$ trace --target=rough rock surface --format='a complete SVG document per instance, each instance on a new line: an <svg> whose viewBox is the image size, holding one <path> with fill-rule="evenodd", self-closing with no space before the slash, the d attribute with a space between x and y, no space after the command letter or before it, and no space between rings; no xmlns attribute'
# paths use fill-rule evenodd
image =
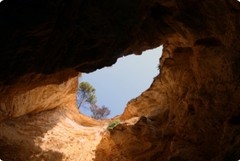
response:
<svg viewBox="0 0 240 161"><path fill-rule="evenodd" d="M4 0L0 5L0 51L1 55L0 64L0 158L5 161L20 160L60 160L73 161L78 160L93 161L237 161L240 157L240 34L240 3L235 0L177 0L123 0L119 1L109 0L100 1L96 0L56 0L52 1L10 0ZM124 112L120 117L122 123L110 131L106 130L107 121L97 122L78 113L75 98L78 71L91 71L101 67L113 64L118 57L132 53L140 54L144 50L155 47L163 44L163 55L160 61L160 74L155 79L151 87L140 96L129 102Z"/></svg>
<svg viewBox="0 0 240 161"><path fill-rule="evenodd" d="M1 103L9 103L11 99L12 104L4 105L7 107L12 107L10 111L4 112L10 114L2 119L0 126L0 158L6 161L24 161L29 160L34 161L47 160L51 161L58 160L76 160L81 161L92 160L95 155L94 151L101 139L101 135L104 130L104 123L99 122L79 113L76 107L76 94L77 78L73 77L66 82L57 85L51 84L37 87L31 90L24 92L20 88L16 91L7 94L8 98L2 96ZM47 81L44 76L38 76L35 80ZM52 84L55 78L58 78L59 72L51 79ZM15 93L21 91L20 94ZM13 108L15 107L22 107L20 108ZM67 73L71 73L69 70Z"/></svg>

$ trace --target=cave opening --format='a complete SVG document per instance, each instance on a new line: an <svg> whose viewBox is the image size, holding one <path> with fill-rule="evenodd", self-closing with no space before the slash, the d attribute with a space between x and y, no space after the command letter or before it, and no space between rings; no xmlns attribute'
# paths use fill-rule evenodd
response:
<svg viewBox="0 0 240 161"><path fill-rule="evenodd" d="M78 85L82 82L88 82L96 90L95 93L97 102L96 103L98 107L106 107L110 110L110 114L105 118L113 118L123 113L126 106L129 101L139 96L143 92L149 88L152 83L154 78L159 74L159 61L162 54L162 46L143 52L142 55L130 55L125 57L119 58L115 64L110 67L105 67L101 69L95 71L91 73L83 73L79 76ZM91 110L87 107L80 107L79 110L83 115L91 116L92 114ZM80 98L77 95L78 103Z"/></svg>

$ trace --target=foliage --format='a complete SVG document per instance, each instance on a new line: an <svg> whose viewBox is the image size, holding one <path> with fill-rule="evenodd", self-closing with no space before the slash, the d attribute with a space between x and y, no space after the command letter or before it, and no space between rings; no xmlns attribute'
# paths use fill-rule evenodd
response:
<svg viewBox="0 0 240 161"><path fill-rule="evenodd" d="M110 114L110 110L105 106L100 107L95 104L94 104L90 106L90 109L92 113L91 117L95 119L101 119L105 118Z"/></svg>
<svg viewBox="0 0 240 161"><path fill-rule="evenodd" d="M118 119L116 120L115 120L109 123L108 127L106 128L109 130L113 130L116 126L120 124L120 120Z"/></svg>
<svg viewBox="0 0 240 161"><path fill-rule="evenodd" d="M98 107L100 106L96 105L97 99L95 93L95 88L93 88L91 84L87 82L81 82L79 85L77 96L77 100L79 111L81 107L86 107L87 104L87 108L89 108L92 113L91 117L95 119L103 119L107 117L110 113L110 111L106 106Z"/></svg>
<svg viewBox="0 0 240 161"><path fill-rule="evenodd" d="M85 103L94 104L96 103L96 101L95 88L91 87L93 86L87 82L81 82L79 85L77 96L78 108L80 109L81 106L84 106Z"/></svg>
<svg viewBox="0 0 240 161"><path fill-rule="evenodd" d="M157 68L160 72L161 69L161 66L159 62L159 66L158 64Z"/></svg>

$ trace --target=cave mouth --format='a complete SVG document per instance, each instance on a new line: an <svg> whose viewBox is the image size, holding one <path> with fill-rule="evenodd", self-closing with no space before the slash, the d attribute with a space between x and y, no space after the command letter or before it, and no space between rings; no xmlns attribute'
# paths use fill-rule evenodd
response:
<svg viewBox="0 0 240 161"><path fill-rule="evenodd" d="M130 55L125 57L119 58L115 64L110 67L105 67L91 73L83 73L79 76L78 81L78 85L82 82L88 82L96 90L95 93L97 99L96 105L99 107L106 107L110 110L110 114L105 118L113 118L117 116L122 114L128 102L132 99L136 98L149 88L152 83L154 78L159 74L159 61L162 54L162 46L146 51L141 55ZM91 117L92 113L89 107L90 103L85 106L78 107L80 112L83 114ZM80 98L77 95L78 103Z"/></svg>

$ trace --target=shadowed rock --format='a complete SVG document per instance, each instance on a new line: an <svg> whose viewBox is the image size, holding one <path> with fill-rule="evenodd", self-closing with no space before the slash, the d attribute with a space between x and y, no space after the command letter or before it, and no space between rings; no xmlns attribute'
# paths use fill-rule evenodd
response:
<svg viewBox="0 0 240 161"><path fill-rule="evenodd" d="M206 161L234 161L240 158L239 146L240 142L239 106L240 102L240 32L240 3L235 0L184 0L180 1L148 0L123 0L119 1L109 0L54 0L50 1L42 0L37 1L27 0L4 0L0 5L0 73L0 159L9 160L66 160L99 161ZM122 123L109 132L106 128L108 121L98 122L83 116L77 112L75 95L77 86L77 78L78 72L88 72L114 64L119 57L133 53L140 54L145 50L156 47L163 44L163 54L160 60L160 73L154 80L150 88L137 98L130 101L120 118Z"/></svg>

